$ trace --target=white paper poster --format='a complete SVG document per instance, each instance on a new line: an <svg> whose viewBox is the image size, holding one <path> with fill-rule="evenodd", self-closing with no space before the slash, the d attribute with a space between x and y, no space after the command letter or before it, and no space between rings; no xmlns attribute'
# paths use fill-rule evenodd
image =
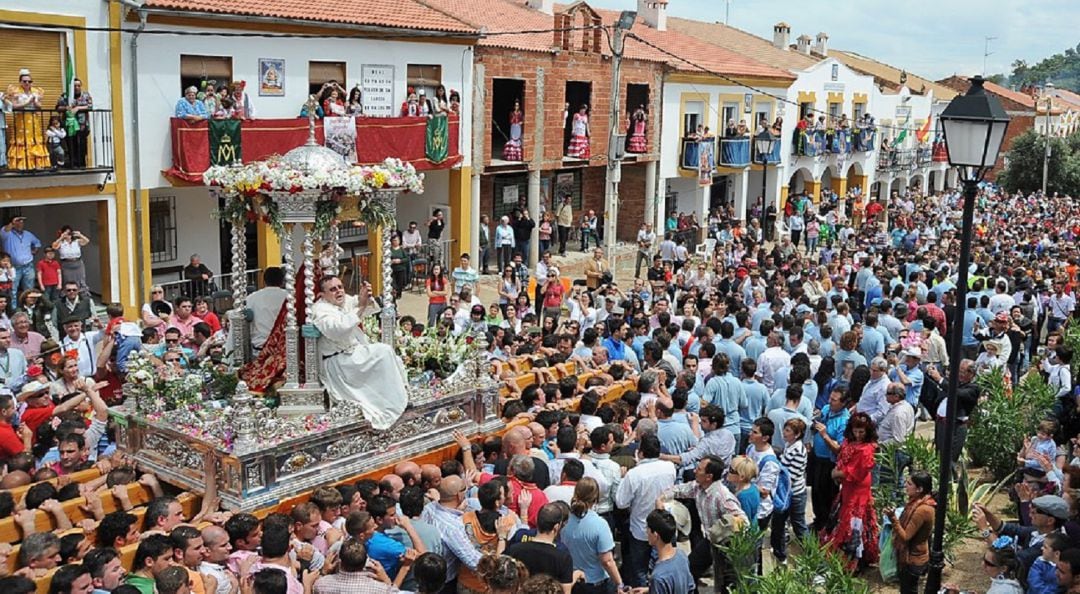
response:
<svg viewBox="0 0 1080 594"><path fill-rule="evenodd" d="M363 65L361 78L362 98L365 116L372 117L392 117L396 115L393 98L394 78L394 65Z"/></svg>

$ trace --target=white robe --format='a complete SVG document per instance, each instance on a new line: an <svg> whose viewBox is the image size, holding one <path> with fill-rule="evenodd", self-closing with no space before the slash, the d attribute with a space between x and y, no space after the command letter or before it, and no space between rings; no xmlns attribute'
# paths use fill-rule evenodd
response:
<svg viewBox="0 0 1080 594"><path fill-rule="evenodd" d="M344 307L339 307L324 301L316 302L308 313L308 321L316 326L323 335L319 340L319 354L321 361L322 380L332 399L357 404L374 428L381 430L391 427L406 409L408 400L406 389L407 377L404 365L390 346L380 343L371 343L359 327L360 317L357 297L346 295Z"/></svg>

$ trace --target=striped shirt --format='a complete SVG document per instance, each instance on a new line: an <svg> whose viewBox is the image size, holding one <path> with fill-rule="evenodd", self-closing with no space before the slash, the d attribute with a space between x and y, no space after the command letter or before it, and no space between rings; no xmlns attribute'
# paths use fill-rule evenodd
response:
<svg viewBox="0 0 1080 594"><path fill-rule="evenodd" d="M807 451L803 440L796 440L794 443L787 444L780 458L780 462L787 470L790 477L792 495L799 495L805 492L806 488L806 479Z"/></svg>

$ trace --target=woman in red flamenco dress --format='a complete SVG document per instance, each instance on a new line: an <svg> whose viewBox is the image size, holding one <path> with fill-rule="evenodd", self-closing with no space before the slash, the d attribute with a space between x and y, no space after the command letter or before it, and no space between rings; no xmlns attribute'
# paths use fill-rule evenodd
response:
<svg viewBox="0 0 1080 594"><path fill-rule="evenodd" d="M832 516L822 536L824 544L842 552L848 557L851 570L877 563L879 556L878 541L879 537L878 526L871 490L872 478L871 473L877 446L877 436L874 423L866 413L856 413L851 417L844 434L845 439L837 456L837 462L831 476L840 483L840 492L833 506Z"/></svg>

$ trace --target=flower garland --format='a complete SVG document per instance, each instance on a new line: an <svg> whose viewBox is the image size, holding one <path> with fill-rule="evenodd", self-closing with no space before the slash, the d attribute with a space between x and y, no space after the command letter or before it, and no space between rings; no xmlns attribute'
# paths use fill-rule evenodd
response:
<svg viewBox="0 0 1080 594"><path fill-rule="evenodd" d="M280 233L282 228L276 203L268 196L272 192L286 192L293 194L304 192L319 192L316 210L315 232L320 234L330 227L340 212L339 200L345 196L358 196L363 199L360 210L361 221L373 226L390 223L389 212L375 201L366 198L378 190L401 189L418 194L423 192L424 174L416 172L412 164L389 158L377 165L310 171L294 168L277 155L266 160L239 166L212 166L204 174L204 181L210 186L221 189L225 196L224 206L215 213L219 218L238 223L262 220Z"/></svg>
<svg viewBox="0 0 1080 594"><path fill-rule="evenodd" d="M396 329L397 350L405 366L411 384L425 385L446 378L472 355L476 348L470 335L466 334L456 336L451 333L441 338L434 327L428 327L418 336L403 333L399 325ZM372 342L379 342L381 338L381 331L377 317L368 315L362 322L364 331Z"/></svg>

